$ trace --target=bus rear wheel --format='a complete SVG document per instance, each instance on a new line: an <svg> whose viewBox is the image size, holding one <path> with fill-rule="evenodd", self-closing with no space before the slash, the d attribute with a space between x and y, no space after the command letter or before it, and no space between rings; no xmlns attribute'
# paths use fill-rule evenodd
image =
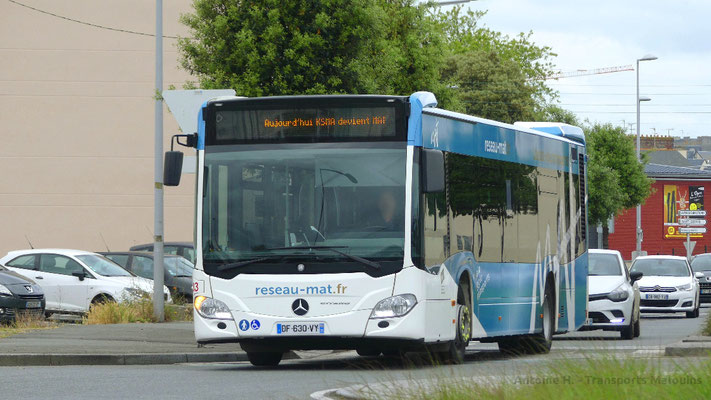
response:
<svg viewBox="0 0 711 400"><path fill-rule="evenodd" d="M528 349L531 354L545 354L549 353L552 345L552 338L555 327L556 312L555 307L555 297L553 285L547 284L542 307L542 329L541 333L529 337L526 344Z"/></svg>
<svg viewBox="0 0 711 400"><path fill-rule="evenodd" d="M283 352L247 352L247 357L251 364L255 366L261 366L270 367L277 366L280 362L283 356Z"/></svg>

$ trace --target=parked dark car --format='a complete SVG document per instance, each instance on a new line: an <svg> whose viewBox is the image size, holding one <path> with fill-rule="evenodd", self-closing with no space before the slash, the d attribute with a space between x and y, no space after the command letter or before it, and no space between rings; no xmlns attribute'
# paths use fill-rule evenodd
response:
<svg viewBox="0 0 711 400"><path fill-rule="evenodd" d="M43 315L46 303L44 293L41 287L29 279L9 270L0 265L0 322L6 323L13 322L19 313L30 313L39 315Z"/></svg>
<svg viewBox="0 0 711 400"><path fill-rule="evenodd" d="M195 262L195 254L194 247L193 243L189 242L164 242L164 253L167 254L179 255L187 259L194 264ZM153 251L153 243L146 244L142 244L133 246L128 250L132 251L151 252Z"/></svg>
<svg viewBox="0 0 711 400"><path fill-rule="evenodd" d="M174 300L179 297L186 299L192 300L192 276L194 265L189 261L181 256L166 254L164 260L164 283L169 289ZM101 252L101 254L126 269L141 277L152 280L154 267L153 258L153 254L146 252L129 251L127 252Z"/></svg>
<svg viewBox="0 0 711 400"><path fill-rule="evenodd" d="M700 254L694 257L691 262L691 267L695 274L696 273L700 272L704 274L704 278L699 278L700 298L700 303L707 303L711 302L711 253L706 253L704 254Z"/></svg>

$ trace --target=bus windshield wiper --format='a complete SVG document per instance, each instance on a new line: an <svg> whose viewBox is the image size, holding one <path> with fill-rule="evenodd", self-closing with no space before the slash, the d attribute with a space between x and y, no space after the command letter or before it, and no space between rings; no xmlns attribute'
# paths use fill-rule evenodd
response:
<svg viewBox="0 0 711 400"><path fill-rule="evenodd" d="M233 269L235 269L255 263L281 258L282 257L270 256L262 257L234 262L221 265L217 267L217 271L222 272Z"/></svg>
<svg viewBox="0 0 711 400"><path fill-rule="evenodd" d="M347 248L347 246L291 246L289 247L283 247L271 248L267 250L286 250L290 249L305 250L318 249L329 250L343 256L375 269L381 269L381 265L376 262L357 256L349 254L337 249Z"/></svg>

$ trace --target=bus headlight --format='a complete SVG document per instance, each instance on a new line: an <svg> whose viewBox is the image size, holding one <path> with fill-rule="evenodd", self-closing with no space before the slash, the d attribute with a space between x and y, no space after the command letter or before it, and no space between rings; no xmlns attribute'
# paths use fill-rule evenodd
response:
<svg viewBox="0 0 711 400"><path fill-rule="evenodd" d="M372 319L385 318L400 317L406 315L417 303L416 297L412 294L403 294L384 299L377 303L372 312L370 318Z"/></svg>
<svg viewBox="0 0 711 400"><path fill-rule="evenodd" d="M206 318L215 319L232 320L233 318L227 305L222 301L202 296L197 296L194 300L194 306L196 310L202 317Z"/></svg>

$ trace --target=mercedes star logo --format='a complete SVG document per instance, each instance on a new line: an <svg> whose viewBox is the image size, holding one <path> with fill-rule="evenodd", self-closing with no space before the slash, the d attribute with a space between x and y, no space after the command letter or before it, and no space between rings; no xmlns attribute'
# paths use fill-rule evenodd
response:
<svg viewBox="0 0 711 400"><path fill-rule="evenodd" d="M302 316L308 313L309 307L308 303L303 299L296 299L292 304L291 308L295 315Z"/></svg>
<svg viewBox="0 0 711 400"><path fill-rule="evenodd" d="M30 285L24 285L24 286L28 293L33 293L34 291L32 286Z"/></svg>

